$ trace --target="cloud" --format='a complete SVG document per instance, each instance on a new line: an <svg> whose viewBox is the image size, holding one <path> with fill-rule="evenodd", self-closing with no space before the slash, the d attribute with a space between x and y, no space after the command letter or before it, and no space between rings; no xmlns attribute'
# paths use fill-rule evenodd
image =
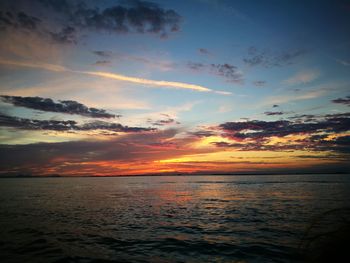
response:
<svg viewBox="0 0 350 263"><path fill-rule="evenodd" d="M154 80L127 76L125 75L107 72L95 71L85 71L71 70L63 66L44 63L28 62L21 62L8 60L4 60L0 59L0 64L11 66L27 67L32 68L37 68L51 71L62 72L69 72L89 75L129 82L134 83L153 86L171 88L192 90L200 92L211 92L224 95L231 95L231 92L213 90L206 87L194 84L179 82L170 81Z"/></svg>
<svg viewBox="0 0 350 263"><path fill-rule="evenodd" d="M0 58L0 64L6 65L8 66L25 67L42 69L50 71L59 72L65 72L70 70L60 65L51 64L47 63L38 62L18 61L9 60L3 59Z"/></svg>
<svg viewBox="0 0 350 263"><path fill-rule="evenodd" d="M233 143L223 142L225 141L217 142L213 142L212 144L218 147L225 148L234 148L240 151L283 151L292 152L296 151L319 152L332 152L337 153L336 158L347 160L349 156L350 152L350 136L341 136L333 139L321 140L308 140L310 139L301 140L287 144L287 143L266 144L262 141L258 142ZM321 157L329 161L329 155ZM316 158L314 155L312 158Z"/></svg>
<svg viewBox="0 0 350 263"><path fill-rule="evenodd" d="M169 164L160 165L159 160L178 157L185 154L195 153L196 150L189 148L187 139L179 139L175 137L178 132L175 128L166 130L156 130L152 132L137 133L129 133L122 136L115 136L105 140L74 141L55 143L38 143L22 145L0 145L0 169L1 173L8 172L25 172L35 174L51 174L53 173L69 175L113 175L128 174L132 173L137 174L162 170L162 168L169 168ZM192 143L195 138L191 138Z"/></svg>
<svg viewBox="0 0 350 263"><path fill-rule="evenodd" d="M261 66L267 68L275 67L279 67L293 64L297 58L301 57L308 52L304 49L299 49L289 50L277 52L272 52L268 50L262 50L264 51L259 50L255 47L250 47L248 50L248 57L243 58L243 62L247 65L251 67L257 66Z"/></svg>
<svg viewBox="0 0 350 263"><path fill-rule="evenodd" d="M220 106L219 107L218 112L221 113L226 113L232 111L233 107L232 109L232 105L222 105Z"/></svg>
<svg viewBox="0 0 350 263"><path fill-rule="evenodd" d="M168 118L170 117L166 114L163 115L166 115L167 119L163 119L155 121L149 120L148 122L155 126L161 126L172 125L179 124L181 123L172 118Z"/></svg>
<svg viewBox="0 0 350 263"><path fill-rule="evenodd" d="M171 9L163 9L158 4L149 2L136 0L132 1L125 1L115 5L103 8L91 7L85 2L81 1L63 1L49 0L33 0L30 5L23 4L22 1L5 1L0 6L2 10L0 14L0 29L6 30L10 28L16 30L25 30L39 34L52 40L58 43L76 43L82 31L104 31L109 33L122 34L128 33L149 34L157 35L162 38L166 38L170 34L179 31L182 18L177 12ZM41 15L40 18L31 14ZM57 25L57 20L62 21ZM20 7L25 10L19 9ZM49 14L44 16L43 14Z"/></svg>
<svg viewBox="0 0 350 263"><path fill-rule="evenodd" d="M243 122L227 122L219 125L218 129L223 131L226 137L239 141L248 139L261 140L265 140L274 137L284 137L290 135L306 135L316 133L322 133L335 134L350 131L350 115L346 113L347 114L332 114L321 116L313 116L311 119L309 115L307 120L299 117L293 119L293 121L286 120L270 121L265 121L255 120Z"/></svg>
<svg viewBox="0 0 350 263"><path fill-rule="evenodd" d="M59 31L57 32L49 32L49 33L54 41L59 43L63 43L75 44L78 42L76 29L74 27L70 26L66 26Z"/></svg>
<svg viewBox="0 0 350 263"><path fill-rule="evenodd" d="M5 31L12 30L23 32L27 34L32 33L42 37L54 42L62 44L67 44L65 43L73 44L77 43L78 34L76 28L68 25L64 26L58 30L53 28L51 30L48 25L44 19L29 15L22 11L17 12L8 10L3 12L0 11L0 30Z"/></svg>
<svg viewBox="0 0 350 263"><path fill-rule="evenodd" d="M48 120L50 121L44 120L36 120L21 118L5 115L0 113L0 126L5 127L10 127L27 130L49 130L62 131L75 130L77 126L75 121L64 121Z"/></svg>
<svg viewBox="0 0 350 263"><path fill-rule="evenodd" d="M101 121L93 121L95 122L91 122L78 126L77 125L77 130L87 131L92 130L105 130L117 132L144 132L155 131L155 129L153 128L136 127L132 127L124 126L118 123L112 123Z"/></svg>
<svg viewBox="0 0 350 263"><path fill-rule="evenodd" d="M270 104L276 105L293 102L293 101L306 100L318 98L322 96L327 93L330 90L326 88L321 88L317 89L311 90L296 94L284 95L280 95L272 96L265 98L263 102L261 103L264 105L272 105Z"/></svg>
<svg viewBox="0 0 350 263"><path fill-rule="evenodd" d="M263 81L259 80L258 81L254 81L253 84L258 87L265 86L266 82L267 81Z"/></svg>
<svg viewBox="0 0 350 263"><path fill-rule="evenodd" d="M243 80L243 74L239 71L237 67L233 65L225 63L226 64L211 64L210 67L211 72L212 72L217 75L224 77L228 82L232 82L241 83Z"/></svg>
<svg viewBox="0 0 350 263"><path fill-rule="evenodd" d="M211 55L211 52L207 49L203 48L199 48L198 51L200 54L205 55Z"/></svg>
<svg viewBox="0 0 350 263"><path fill-rule="evenodd" d="M118 60L118 62L122 61L123 60L130 62L135 62L139 65L140 63L145 64L145 65L148 69L150 68L154 68L158 70L165 71L174 70L177 66L178 65L174 62L166 60L163 60L157 56L158 57L152 58L132 55L119 52L105 51L100 50L96 51L92 51L92 53L100 57L101 59L109 61L114 58Z"/></svg>
<svg viewBox="0 0 350 263"><path fill-rule="evenodd" d="M187 67L195 71L200 71L204 70L209 72L211 74L224 78L227 82L242 83L243 81L243 73L235 66L227 63L221 64L206 64L194 62L192 62L191 61L187 63Z"/></svg>
<svg viewBox="0 0 350 263"><path fill-rule="evenodd" d="M350 66L350 62L345 60L336 59L337 62L344 66Z"/></svg>
<svg viewBox="0 0 350 263"><path fill-rule="evenodd" d="M91 107L90 108L82 104L72 100L66 100L55 102L51 98L32 97L10 96L4 95L0 95L1 100L7 103L13 104L15 106L23 107L42 111L63 113L66 114L75 114L88 117L95 118L110 118L121 117L121 115L116 115L108 113L104 110Z"/></svg>
<svg viewBox="0 0 350 263"><path fill-rule="evenodd" d="M25 14L24 12L13 13L9 11L5 12L0 11L0 28L4 29L8 27L17 28L21 28L29 30L36 30L41 22L39 18Z"/></svg>
<svg viewBox="0 0 350 263"><path fill-rule="evenodd" d="M332 100L333 103L342 104L349 106L350 106L350 96L346 96L345 98L340 98Z"/></svg>
<svg viewBox="0 0 350 263"><path fill-rule="evenodd" d="M166 37L171 32L177 32L180 28L181 17L178 13L171 9L166 10L162 8L157 4L149 2L139 1L138 0L125 2L127 5L116 5L102 10L87 8L81 5L70 18L75 24L85 28L99 30L104 30L108 32L125 33L131 32L142 33L150 33L159 35L162 37Z"/></svg>
<svg viewBox="0 0 350 263"><path fill-rule="evenodd" d="M338 113L334 114L318 115L309 114L305 114L292 116L288 117L288 119L301 123L302 122L317 122L324 119L331 118L350 118L350 113Z"/></svg>
<svg viewBox="0 0 350 263"><path fill-rule="evenodd" d="M216 132L208 130L197 130L199 131L189 132L188 133L189 135L200 138L207 137L215 136L216 134Z"/></svg>
<svg viewBox="0 0 350 263"><path fill-rule="evenodd" d="M293 85L306 84L311 82L318 78L320 76L320 72L316 70L307 70L298 73L282 82L288 85Z"/></svg>
<svg viewBox="0 0 350 263"><path fill-rule="evenodd" d="M212 92L220 94L227 95L231 94L232 93L221 91L216 91L203 86L192 84L185 83L181 82L165 81L153 80L141 78L125 76L125 75L118 74L106 72L86 71L75 71L75 72L106 78L118 80L134 83L154 86L163 87L182 89L186 89L193 90L201 92Z"/></svg>
<svg viewBox="0 0 350 263"><path fill-rule="evenodd" d="M111 66L112 62L111 64L111 61L107 60L100 60L96 61L93 65L98 66L107 66L107 67Z"/></svg>
<svg viewBox="0 0 350 263"><path fill-rule="evenodd" d="M264 112L265 115L269 116L282 115L286 113L280 111L276 112L266 111L268 112Z"/></svg>
<svg viewBox="0 0 350 263"><path fill-rule="evenodd" d="M9 127L26 130L39 130L62 131L85 131L106 130L116 132L143 132L154 131L154 128L132 127L124 126L118 123L113 123L101 121L96 121L83 124L79 125L76 121L70 120L63 121L61 120L41 120L22 118L6 115L0 113L0 127Z"/></svg>
<svg viewBox="0 0 350 263"><path fill-rule="evenodd" d="M188 67L192 70L198 71L203 69L207 67L208 66L202 63L194 62L188 62L187 64L187 68Z"/></svg>
<svg viewBox="0 0 350 263"><path fill-rule="evenodd" d="M113 56L113 52L109 51L103 51L100 50L96 51L92 51L92 53L100 57L105 58L111 58Z"/></svg>
<svg viewBox="0 0 350 263"><path fill-rule="evenodd" d="M218 125L217 130L223 132L222 135L226 140L212 142L213 145L222 148L232 148L239 151L288 151L292 152L296 151L317 152L334 152L344 157L350 154L350 138L349 134L350 128L350 113L342 113L338 114L316 115L304 115L291 117L289 120L267 121L256 120L241 122L228 122Z"/></svg>

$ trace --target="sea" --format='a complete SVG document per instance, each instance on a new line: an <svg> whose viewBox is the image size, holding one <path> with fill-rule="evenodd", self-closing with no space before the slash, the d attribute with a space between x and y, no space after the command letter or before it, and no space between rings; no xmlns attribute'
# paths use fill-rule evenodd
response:
<svg viewBox="0 0 350 263"><path fill-rule="evenodd" d="M238 263L259 262L303 262L313 245L312 235L316 236L327 229L338 226L347 220L350 204L350 174L299 174L297 175L242 175L148 176L112 177L4 178L0 179L0 262L32 262L36 263L65 262L232 262Z"/></svg>

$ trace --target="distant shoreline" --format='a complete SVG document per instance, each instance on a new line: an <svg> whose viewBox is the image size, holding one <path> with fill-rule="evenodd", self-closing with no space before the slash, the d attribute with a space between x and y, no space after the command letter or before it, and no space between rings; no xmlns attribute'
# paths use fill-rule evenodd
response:
<svg viewBox="0 0 350 263"><path fill-rule="evenodd" d="M292 172L290 173L221 173L199 174L145 174L123 175L85 175L87 176L81 175L70 175L72 176L64 175L6 175L0 176L0 179L5 178L93 178L99 177L101 178L130 177L156 177L175 176L173 177L180 176L252 176L275 175L323 175L330 174L328 175L335 174L333 175L339 174L343 175L350 174L350 172L318 172L320 173L312 172Z"/></svg>

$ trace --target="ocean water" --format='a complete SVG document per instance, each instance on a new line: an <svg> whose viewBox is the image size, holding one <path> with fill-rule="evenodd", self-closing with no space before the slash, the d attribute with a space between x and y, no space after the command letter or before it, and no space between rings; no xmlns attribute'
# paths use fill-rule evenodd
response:
<svg viewBox="0 0 350 263"><path fill-rule="evenodd" d="M327 211L337 211L350 206L350 175L251 175L247 176L190 176L87 178L5 178L0 180L0 262L168 262L300 262L300 246L304 241L305 234L314 220Z"/></svg>

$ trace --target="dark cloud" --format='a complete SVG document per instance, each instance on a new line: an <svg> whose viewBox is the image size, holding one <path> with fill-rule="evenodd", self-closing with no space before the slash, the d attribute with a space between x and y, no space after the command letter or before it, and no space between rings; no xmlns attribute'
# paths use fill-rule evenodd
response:
<svg viewBox="0 0 350 263"><path fill-rule="evenodd" d="M107 8L101 11L97 9L81 8L75 13L76 17L72 18L75 22L80 24L83 27L101 30L105 30L109 32L125 33L129 32L146 33L152 33L157 34L163 37L167 36L169 32L174 32L179 31L180 26L181 16L173 10L171 9L166 10L153 3L140 1L129 1L127 6L119 5Z"/></svg>
<svg viewBox="0 0 350 263"><path fill-rule="evenodd" d="M261 66L266 68L283 66L290 65L294 63L296 59L306 54L308 52L304 49L299 49L277 52L273 52L266 50L261 51L254 47L250 47L248 50L248 57L243 58L243 62L249 66L253 67L254 66Z"/></svg>
<svg viewBox="0 0 350 263"><path fill-rule="evenodd" d="M101 121L96 121L87 123L80 125L75 121L71 120L64 121L60 120L41 120L21 118L4 114L0 114L0 127L9 127L26 130L39 130L62 131L85 131L102 130L106 130L116 132L143 132L154 131L154 128L132 127L124 126L118 123L112 123Z"/></svg>
<svg viewBox="0 0 350 263"><path fill-rule="evenodd" d="M100 66L111 66L111 61L107 60L100 60L96 61L93 65Z"/></svg>
<svg viewBox="0 0 350 263"><path fill-rule="evenodd" d="M344 159L346 156L349 157L350 151L350 136L341 136L336 138L324 140L325 139L311 139L309 138L289 143L285 143L267 144L263 141L249 142L240 143L216 142L211 143L218 147L229 148L234 148L240 151L285 151L290 152L297 151L318 152L331 151L338 154L337 158ZM324 159L329 159L329 156L323 156ZM315 158L314 156L311 158Z"/></svg>
<svg viewBox="0 0 350 263"><path fill-rule="evenodd" d="M334 114L318 115L309 114L306 114L291 116L287 118L294 121L293 122L301 123L308 122L319 122L321 119L321 121L325 119L335 119L350 118L350 113L338 113Z"/></svg>
<svg viewBox="0 0 350 263"><path fill-rule="evenodd" d="M266 82L267 81L263 81L259 80L260 81L254 81L253 83L254 85L259 87L264 86L265 86Z"/></svg>
<svg viewBox="0 0 350 263"><path fill-rule="evenodd" d="M84 173L83 168L88 167L92 169L87 173L96 175L106 168L109 175L118 174L119 170L115 165L119 163L126 165L128 170L132 169L134 164L141 162L153 166L155 160L165 159L177 157L190 152L191 150L185 147L186 141L176 139L177 130L173 129L143 133L130 133L124 136L113 137L107 140L72 141L68 142L48 143L38 143L22 145L0 145L0 174L6 172L26 172L34 174L51 173L53 169L55 173L63 173L75 174ZM104 168L95 164L97 162L107 162L113 160L114 167L103 166Z"/></svg>
<svg viewBox="0 0 350 263"><path fill-rule="evenodd" d="M164 114L162 114L166 117L167 117L169 118L165 119L155 121L149 120L148 122L155 126L164 126L169 125L180 124L180 122L177 122L175 119L171 118L170 119L168 115Z"/></svg>
<svg viewBox="0 0 350 263"><path fill-rule="evenodd" d="M212 53L207 49L203 48L199 48L198 51L200 54L206 55L210 55Z"/></svg>
<svg viewBox="0 0 350 263"><path fill-rule="evenodd" d="M188 66L191 70L195 70L198 71L206 68L208 66L202 63L192 62L188 62L187 64L187 68Z"/></svg>
<svg viewBox="0 0 350 263"><path fill-rule="evenodd" d="M295 122L308 122L317 121L317 117L316 115L308 114L303 114L301 115L297 115L288 117L288 119L293 120Z"/></svg>
<svg viewBox="0 0 350 263"><path fill-rule="evenodd" d="M113 52L109 51L92 51L92 53L100 57L105 58L111 58L113 56Z"/></svg>
<svg viewBox="0 0 350 263"><path fill-rule="evenodd" d="M124 1L112 6L103 9L88 6L86 2L73 1L39 0L33 0L31 6L20 0L13 1L4 1L0 6L0 29L14 28L20 30L29 30L47 37L59 43L76 43L82 31L104 31L110 33L128 33L153 34L165 39L171 33L179 31L182 18L177 12L171 9L163 9L159 5L154 3L136 0L132 1ZM43 13L48 15L40 17L33 16L32 13L37 14ZM24 10L16 10L24 6ZM57 24L57 17L61 23Z"/></svg>
<svg viewBox="0 0 350 263"><path fill-rule="evenodd" d="M194 62L188 62L186 66L192 70L199 71L203 71L203 70L207 71L211 74L213 74L224 78L226 81L231 82L239 83L243 82L243 75L236 66L227 63L223 64L206 64Z"/></svg>
<svg viewBox="0 0 350 263"><path fill-rule="evenodd" d="M188 132L188 134L199 138L206 137L210 137L216 135L216 133L212 131L206 130L200 130L198 131L192 132Z"/></svg>
<svg viewBox="0 0 350 263"><path fill-rule="evenodd" d="M338 133L350 131L350 119L347 113L341 115L335 114L325 115L316 119L308 117L307 121L299 119L295 119L292 121L285 120L273 121L261 121L257 120L242 122L227 122L219 125L219 129L225 132L226 136L239 141L247 139L264 140L273 137L283 137L294 134L308 134L324 132L325 133Z"/></svg>
<svg viewBox="0 0 350 263"><path fill-rule="evenodd" d="M20 28L30 30L36 30L41 22L41 19L38 18L33 16L27 15L27 14L23 12L19 12L15 13L8 11L4 12L0 11L0 28L4 29L8 27L16 28Z"/></svg>
<svg viewBox="0 0 350 263"><path fill-rule="evenodd" d="M116 115L108 113L104 110L85 106L85 105L72 100L66 100L55 102L51 98L32 97L10 96L2 95L0 97L4 102L13 104L14 106L18 106L42 111L63 113L66 114L75 114L95 118L111 118L120 117L120 115Z"/></svg>
<svg viewBox="0 0 350 263"><path fill-rule="evenodd" d="M350 106L350 96L346 96L345 98L340 98L332 100L333 103L342 104L349 106Z"/></svg>
<svg viewBox="0 0 350 263"><path fill-rule="evenodd" d="M46 120L42 120L28 119L11 116L5 115L0 113L0 126L5 127L10 127L27 130L47 130L62 131L77 130L77 123L74 121L68 120L68 121Z"/></svg>
<svg viewBox="0 0 350 263"><path fill-rule="evenodd" d="M77 130L89 131L90 130L106 130L118 132L143 132L152 131L156 130L153 128L133 127L124 126L118 123L112 123L101 121L93 121L95 122L91 122L78 126L77 125Z"/></svg>
<svg viewBox="0 0 350 263"><path fill-rule="evenodd" d="M213 142L212 144L216 146L216 147L229 148L235 148L236 150L243 151L284 151L291 152L297 150L306 150L305 146L303 145L296 145L278 144L268 145L260 142L248 143L231 143L225 142L221 141L223 142Z"/></svg>
<svg viewBox="0 0 350 263"><path fill-rule="evenodd" d="M271 107L275 108L280 106L276 104L275 104Z"/></svg>
<svg viewBox="0 0 350 263"><path fill-rule="evenodd" d="M235 66L230 64L224 63L226 64L211 64L210 67L211 72L212 72L217 75L221 76L227 79L227 81L232 82L242 82L243 80L243 76L241 72L239 72L238 68Z"/></svg>
<svg viewBox="0 0 350 263"><path fill-rule="evenodd" d="M264 112L264 114L268 116L282 115L285 113L280 111L276 112L266 111L268 112Z"/></svg>
<svg viewBox="0 0 350 263"><path fill-rule="evenodd" d="M22 11L18 12L11 11L1 12L0 10L0 29L2 30L13 29L26 32L27 33L31 32L45 37L55 42L63 44L73 44L77 43L78 33L76 29L72 26L68 25L58 29L49 29L45 24L43 19L33 16L27 14Z"/></svg>
<svg viewBox="0 0 350 263"><path fill-rule="evenodd" d="M49 33L54 41L58 42L59 43L66 43L75 44L78 42L76 29L74 27L68 26L63 28L58 32L51 32Z"/></svg>

